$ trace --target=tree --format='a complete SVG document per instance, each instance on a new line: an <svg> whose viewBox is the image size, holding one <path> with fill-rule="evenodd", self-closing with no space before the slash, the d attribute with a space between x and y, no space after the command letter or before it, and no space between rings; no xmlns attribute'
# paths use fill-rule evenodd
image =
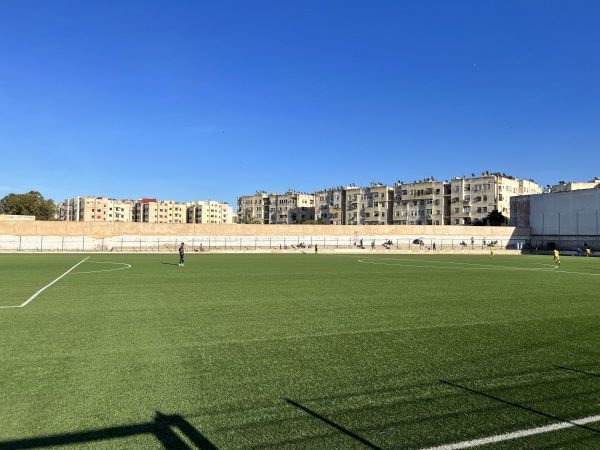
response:
<svg viewBox="0 0 600 450"><path fill-rule="evenodd" d="M36 217L36 220L46 221L55 219L56 207L52 199L46 200L38 191L31 191L26 194L9 194L0 200L0 213L10 215L31 215Z"/></svg>
<svg viewBox="0 0 600 450"><path fill-rule="evenodd" d="M242 217L241 217L239 221L240 224L260 224L262 223L258 218L250 216L251 215L246 215Z"/></svg>
<svg viewBox="0 0 600 450"><path fill-rule="evenodd" d="M506 221L506 219L504 215L496 209L495 209L488 214L487 219L490 225L493 226L499 226L503 225Z"/></svg>
<svg viewBox="0 0 600 450"><path fill-rule="evenodd" d="M317 218L319 219L306 219L299 222L299 224L308 225L328 225L332 223L328 222L324 222L326 221L322 218Z"/></svg>

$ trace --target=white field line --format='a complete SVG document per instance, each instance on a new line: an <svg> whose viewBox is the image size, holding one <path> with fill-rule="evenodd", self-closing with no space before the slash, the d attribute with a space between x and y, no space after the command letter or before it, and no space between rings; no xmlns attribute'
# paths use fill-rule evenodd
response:
<svg viewBox="0 0 600 450"><path fill-rule="evenodd" d="M13 306L0 306L0 308L20 308L24 307L28 304L33 300L46 289L51 286L69 273L89 258L89 256L83 260L78 263L54 280L39 290L23 303L21 305Z"/></svg>
<svg viewBox="0 0 600 450"><path fill-rule="evenodd" d="M432 447L422 450L457 450L469 448L521 438L555 431L596 422L600 421L600 415L599 415L566 422L562 422L551 425L518 431L492 436L484 438Z"/></svg>
<svg viewBox="0 0 600 450"><path fill-rule="evenodd" d="M72 273L72 275L83 274L106 272L128 269L132 267L131 264L126 263L106 262L102 262L92 261L88 263L99 264L108 264L119 265L123 267L119 267L111 269L107 269L88 271L83 272L79 271Z"/></svg>
<svg viewBox="0 0 600 450"><path fill-rule="evenodd" d="M490 264L481 264L456 262L428 261L421 261L427 263L434 263L445 264L442 266L434 265L414 264L414 261L406 259L391 258L387 261L379 262L382 260L364 259L359 259L358 262L365 264L380 265L422 268L431 268L463 270L493 270L502 269L520 271L533 271L552 272L555 268L554 264L548 264L548 268L528 268L509 266L505 266ZM591 276L600 276L600 273L590 273L565 270L559 268L555 273L572 274ZM392 261L406 261L406 263L398 263Z"/></svg>

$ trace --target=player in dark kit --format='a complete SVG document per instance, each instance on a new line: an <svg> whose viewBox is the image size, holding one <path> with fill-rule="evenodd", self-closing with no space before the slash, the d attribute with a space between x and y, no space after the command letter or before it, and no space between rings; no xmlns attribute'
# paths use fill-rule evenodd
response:
<svg viewBox="0 0 600 450"><path fill-rule="evenodd" d="M184 255L185 251L184 247L184 243L182 242L179 248L179 252L180 258L179 266L184 266Z"/></svg>

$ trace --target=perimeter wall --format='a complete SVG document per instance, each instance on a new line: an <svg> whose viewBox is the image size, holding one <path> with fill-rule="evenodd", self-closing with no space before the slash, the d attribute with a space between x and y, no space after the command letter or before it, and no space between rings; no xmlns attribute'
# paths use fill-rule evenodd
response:
<svg viewBox="0 0 600 450"><path fill-rule="evenodd" d="M482 250L490 241L494 242L497 249L516 249L530 240L530 228L459 226L411 226L389 225L366 226L302 225L193 224L171 224L104 222L1 221L0 226L0 251L82 251L173 252L184 241L190 250L199 251L276 251L319 247L319 251L351 251L363 247L389 250L414 250L431 249L435 243L436 250ZM422 239L423 245L413 242Z"/></svg>
<svg viewBox="0 0 600 450"><path fill-rule="evenodd" d="M543 250L551 248L556 248L560 250L574 251L578 248L583 249L587 247L597 251L600 247L600 188L594 188L581 190L511 197L511 225L517 225L531 228L531 247Z"/></svg>

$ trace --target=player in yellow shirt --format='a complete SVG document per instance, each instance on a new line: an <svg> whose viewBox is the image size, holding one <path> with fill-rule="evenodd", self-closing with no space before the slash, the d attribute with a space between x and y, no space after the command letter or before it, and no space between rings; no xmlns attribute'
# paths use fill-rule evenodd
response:
<svg viewBox="0 0 600 450"><path fill-rule="evenodd" d="M591 252L590 248L588 248L590 247L586 248L586 257L589 257Z"/></svg>
<svg viewBox="0 0 600 450"><path fill-rule="evenodd" d="M495 249L494 245L491 245L490 248L490 257L493 257L494 255Z"/></svg>
<svg viewBox="0 0 600 450"><path fill-rule="evenodd" d="M554 262L555 266L559 266L560 264L560 254L558 250L556 248L554 251Z"/></svg>

